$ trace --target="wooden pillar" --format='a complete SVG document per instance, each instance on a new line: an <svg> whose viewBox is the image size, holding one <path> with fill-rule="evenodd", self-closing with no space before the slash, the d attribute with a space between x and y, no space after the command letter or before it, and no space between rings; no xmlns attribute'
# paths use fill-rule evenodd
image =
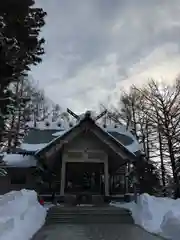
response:
<svg viewBox="0 0 180 240"><path fill-rule="evenodd" d="M62 159L61 174L61 179L60 192L60 196L63 197L64 196L65 182L66 168L66 161L65 163L64 159Z"/></svg>
<svg viewBox="0 0 180 240"><path fill-rule="evenodd" d="M108 163L108 159L106 159L106 161L104 163L104 177L105 191L105 196L109 196L109 176Z"/></svg>
<svg viewBox="0 0 180 240"><path fill-rule="evenodd" d="M129 174L128 169L129 171L128 165L126 165L125 172L125 194L129 193L129 179L128 172Z"/></svg>

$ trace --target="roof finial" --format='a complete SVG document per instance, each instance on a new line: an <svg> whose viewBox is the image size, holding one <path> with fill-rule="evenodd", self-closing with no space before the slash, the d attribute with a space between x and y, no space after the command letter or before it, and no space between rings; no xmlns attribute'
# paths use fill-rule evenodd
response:
<svg viewBox="0 0 180 240"><path fill-rule="evenodd" d="M67 112L77 120L79 120L79 116L72 111L68 108L67 107Z"/></svg>
<svg viewBox="0 0 180 240"><path fill-rule="evenodd" d="M91 118L91 111L86 111L85 114L85 118Z"/></svg>

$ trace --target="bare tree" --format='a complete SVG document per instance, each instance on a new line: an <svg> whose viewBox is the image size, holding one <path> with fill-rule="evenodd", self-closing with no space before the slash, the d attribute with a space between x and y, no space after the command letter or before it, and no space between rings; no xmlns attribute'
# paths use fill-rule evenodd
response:
<svg viewBox="0 0 180 240"><path fill-rule="evenodd" d="M61 106L60 108L59 104L55 104L53 107L52 112L52 121L57 121L60 116L61 116Z"/></svg>
<svg viewBox="0 0 180 240"><path fill-rule="evenodd" d="M161 160L161 166L162 174L163 176L165 171L164 162L164 156L169 158L171 166L174 181L176 188L176 192L175 197L180 196L178 184L178 177L176 171L176 159L179 154L177 150L180 145L179 137L180 127L179 123L180 109L180 83L178 79L173 86L168 85L162 87L162 86L156 82L152 80L148 84L147 86L138 90L144 97L151 107L151 111L146 111L146 114L153 124L157 126L158 135L159 143L159 148Z"/></svg>
<svg viewBox="0 0 180 240"><path fill-rule="evenodd" d="M14 93L15 98L14 99L14 110L7 120L6 123L6 133L7 131L6 139L4 139L4 144L9 152L16 148L22 141L23 138L27 131L27 124L30 120L32 124L33 122L33 126L36 127L37 122L45 119L52 114L52 110L54 105L55 105L52 101L47 98L42 90L38 88L37 84L33 81L31 81L27 78L22 78L18 83L11 86L11 89Z"/></svg>

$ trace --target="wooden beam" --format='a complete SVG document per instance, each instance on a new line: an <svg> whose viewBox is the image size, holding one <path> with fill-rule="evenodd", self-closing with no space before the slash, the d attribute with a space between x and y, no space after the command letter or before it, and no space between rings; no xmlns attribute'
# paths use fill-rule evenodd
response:
<svg viewBox="0 0 180 240"><path fill-rule="evenodd" d="M105 110L95 118L95 121L99 120L100 118L104 116L107 112L107 110Z"/></svg>
<svg viewBox="0 0 180 240"><path fill-rule="evenodd" d="M68 108L67 107L67 112L76 119L79 120L80 118L80 117Z"/></svg>
<svg viewBox="0 0 180 240"><path fill-rule="evenodd" d="M104 163L105 161L106 160L96 159L92 159L84 158L86 159L80 158L73 158L71 159L65 158L65 160L63 161L73 163L73 162L86 163L86 162L91 163Z"/></svg>

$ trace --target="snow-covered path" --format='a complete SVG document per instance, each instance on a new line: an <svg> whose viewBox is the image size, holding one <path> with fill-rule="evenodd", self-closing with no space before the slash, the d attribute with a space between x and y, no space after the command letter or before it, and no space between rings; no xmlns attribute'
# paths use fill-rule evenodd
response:
<svg viewBox="0 0 180 240"><path fill-rule="evenodd" d="M86 224L82 225L78 224L56 224L54 225L46 226L44 227L36 234L32 240L57 240L61 239L66 240L88 240L92 239L95 240L97 239L110 240L159 240L163 238L157 237L148 233L139 227L135 225L125 224Z"/></svg>

